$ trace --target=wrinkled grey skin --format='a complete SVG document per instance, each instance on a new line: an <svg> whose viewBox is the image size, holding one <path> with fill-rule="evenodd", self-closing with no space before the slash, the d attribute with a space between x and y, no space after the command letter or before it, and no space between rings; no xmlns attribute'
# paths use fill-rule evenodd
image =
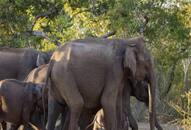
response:
<svg viewBox="0 0 191 130"><path fill-rule="evenodd" d="M25 78L31 70L43 64L44 64L48 63L51 56L51 54L47 53L39 52L33 49L29 48L0 48L0 80L7 79L13 79L24 80Z"/></svg>
<svg viewBox="0 0 191 130"><path fill-rule="evenodd" d="M33 119L37 118L42 111L42 106L40 106L42 103L42 86L38 84L29 83L16 80L12 79L8 79L0 81L0 121L11 122L11 130L17 130L20 125L27 125L30 121L32 124L35 123L34 124L38 126L40 124L35 124L37 122L33 122L34 121ZM38 114L34 114L37 113L38 113Z"/></svg>
<svg viewBox="0 0 191 130"><path fill-rule="evenodd" d="M114 130L118 129L117 122L116 104L118 99L119 105L117 106L122 107L122 92L126 75L135 77L136 80L143 80L146 70L145 66L141 66L141 63L144 62L144 44L142 38L136 38L129 40L121 40L91 39L79 40L66 44L55 51L51 59L47 76L47 80L49 78L51 83L50 88L50 93L55 101L59 104L64 104L66 103L70 110L69 127L68 125L69 130L76 130L78 127L78 120L83 109L98 109L103 108L105 115L105 119L106 129L110 130ZM149 72L149 81L151 85L150 89L151 97L150 95L151 102L149 102L151 107L150 114L150 118L151 130L154 130L153 126L154 120L153 116L155 115L154 105L155 91L155 80L151 80L154 78L154 74L151 69ZM55 110L50 110L48 113L48 121L53 118L53 114ZM129 47L129 46L134 44L134 47ZM119 116L122 114L120 111Z"/></svg>

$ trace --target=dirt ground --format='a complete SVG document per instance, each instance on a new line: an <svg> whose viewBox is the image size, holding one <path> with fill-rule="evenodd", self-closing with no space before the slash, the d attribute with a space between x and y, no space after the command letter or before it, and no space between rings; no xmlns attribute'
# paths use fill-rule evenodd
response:
<svg viewBox="0 0 191 130"><path fill-rule="evenodd" d="M177 126L168 125L166 124L162 124L162 126L163 130L184 130L184 129ZM138 123L139 129L140 130L149 130L149 124L148 123L144 123L140 122L142 123ZM191 128L189 129L190 130L191 130Z"/></svg>
<svg viewBox="0 0 191 130"><path fill-rule="evenodd" d="M166 124L162 124L162 126L163 130L184 130L184 129L177 126L168 125ZM150 130L149 127L149 123L140 122L138 123L139 129L140 130ZM191 128L189 129L187 130L191 130ZM128 129L131 130L131 128ZM21 129L20 128L20 130L21 130Z"/></svg>

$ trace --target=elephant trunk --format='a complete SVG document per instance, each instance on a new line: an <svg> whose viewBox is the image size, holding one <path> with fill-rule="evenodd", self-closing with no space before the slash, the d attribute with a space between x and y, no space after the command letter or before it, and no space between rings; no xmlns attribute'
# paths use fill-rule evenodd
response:
<svg viewBox="0 0 191 130"><path fill-rule="evenodd" d="M151 71L150 77L150 81L148 89L149 97L149 118L150 126L150 130L154 130L155 128L155 116L156 118L155 113L156 115L155 108L155 94L156 80L153 68Z"/></svg>

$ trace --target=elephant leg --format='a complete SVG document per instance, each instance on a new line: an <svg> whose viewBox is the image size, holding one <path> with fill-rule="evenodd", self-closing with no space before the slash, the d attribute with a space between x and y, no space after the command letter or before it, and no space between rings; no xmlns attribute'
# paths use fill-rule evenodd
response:
<svg viewBox="0 0 191 130"><path fill-rule="evenodd" d="M17 130L19 128L20 124L19 125L17 124L11 124L10 129L8 130Z"/></svg>
<svg viewBox="0 0 191 130"><path fill-rule="evenodd" d="M163 130L163 129L160 124L157 118L157 115L155 113L155 127L159 130ZM145 103L146 106L149 107L148 104Z"/></svg>
<svg viewBox="0 0 191 130"><path fill-rule="evenodd" d="M79 123L80 127L81 130L92 130L93 128L93 124L92 123L96 114L96 112L100 109L93 109L95 110L91 109L83 109L83 112L81 114Z"/></svg>
<svg viewBox="0 0 191 130"><path fill-rule="evenodd" d="M126 127L125 124L125 119L123 113L123 109L122 104L123 106L122 102L123 104L122 99L122 91L119 91L117 99L117 112L116 110L117 116L117 129L121 130L126 129L124 130L128 130L128 123Z"/></svg>
<svg viewBox="0 0 191 130"><path fill-rule="evenodd" d="M65 71L63 76L62 78L62 82L58 81L57 80L57 84L55 83L60 90L61 97L64 99L70 111L70 117L69 130L77 130L78 128L78 123L80 116L82 110L84 106L84 101L82 96L81 95L74 79L71 72L69 71Z"/></svg>
<svg viewBox="0 0 191 130"><path fill-rule="evenodd" d="M117 111L116 107L117 109L117 104L118 92L120 89L120 84L121 80L119 75L115 75L118 77L116 78L114 78L115 76L111 74L111 77L108 77L107 82L102 95L101 100L101 104L104 112L104 116L105 126L106 130L117 130Z"/></svg>
<svg viewBox="0 0 191 130"><path fill-rule="evenodd" d="M2 130L6 130L7 126L6 122L4 121L2 121L1 124Z"/></svg>
<svg viewBox="0 0 191 130"><path fill-rule="evenodd" d="M69 110L66 110L66 117L64 122L62 122L63 124L63 126L61 130L68 130L69 126L70 118L70 114Z"/></svg>
<svg viewBox="0 0 191 130"><path fill-rule="evenodd" d="M54 130L56 122L61 110L60 111L61 107L49 93L48 102L48 117L47 126L47 130Z"/></svg>
<svg viewBox="0 0 191 130"><path fill-rule="evenodd" d="M163 130L163 129L158 121L157 117L156 116L155 114L155 125L158 130Z"/></svg>
<svg viewBox="0 0 191 130"><path fill-rule="evenodd" d="M32 130L34 129L30 126L32 125L26 124L23 126L23 130Z"/></svg>
<svg viewBox="0 0 191 130"><path fill-rule="evenodd" d="M69 130L77 130L78 128L78 123L82 109L83 109L83 103L84 105L83 100L81 96L81 99L80 100L81 100L79 104L74 100L70 102L72 103L69 105L70 111L70 117ZM79 101L79 99L77 100Z"/></svg>
<svg viewBox="0 0 191 130"><path fill-rule="evenodd" d="M97 109L95 111L93 110L86 110L85 108L81 114L79 122L79 125L81 130L92 130L93 128L93 126L91 124L93 120L96 113ZM67 109L65 112L66 112L66 118L65 116L64 127L63 125L62 130L68 130L69 124L68 126L70 119L70 113ZM89 126L90 125L92 126Z"/></svg>
<svg viewBox="0 0 191 130"><path fill-rule="evenodd" d="M66 106L64 110L61 114L61 118L60 129L61 130L64 128L65 121L66 123L67 114L69 111L67 107Z"/></svg>
<svg viewBox="0 0 191 130"><path fill-rule="evenodd" d="M123 92L123 110L125 114L126 117L127 115L129 123L131 128L133 129L131 130L138 130L138 126L137 123L132 114L130 104L130 97L131 89L129 85L128 85L124 87Z"/></svg>
<svg viewBox="0 0 191 130"><path fill-rule="evenodd" d="M133 130L138 130L138 126L137 123L132 114L130 106L130 102L127 109L127 115L130 125L130 126L132 129Z"/></svg>
<svg viewBox="0 0 191 130"><path fill-rule="evenodd" d="M104 112L105 120L104 118L105 122L105 126L106 130L116 130L117 128L117 122L116 118L117 120L116 116L117 118L116 113L116 103L112 103L111 101L108 101L108 99L102 99L102 105ZM116 99L111 100L114 102L115 102Z"/></svg>

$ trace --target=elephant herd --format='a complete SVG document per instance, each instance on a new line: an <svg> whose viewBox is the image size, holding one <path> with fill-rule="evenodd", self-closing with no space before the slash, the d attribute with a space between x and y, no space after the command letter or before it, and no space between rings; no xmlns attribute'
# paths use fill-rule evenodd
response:
<svg viewBox="0 0 191 130"><path fill-rule="evenodd" d="M155 104L155 98L156 80L154 70L154 65L152 57L145 45L143 36L129 39L115 39L89 38L81 39L68 42L58 48L53 52L46 53L27 48L0 48L0 121L2 130L16 130L22 125L24 130L79 130L128 130L130 126L134 130L138 130L138 125L132 114L130 106L130 96L136 97L139 101L144 102L149 109L149 116L150 130L158 129L162 130L156 115ZM59 119L60 124L57 123Z"/></svg>

